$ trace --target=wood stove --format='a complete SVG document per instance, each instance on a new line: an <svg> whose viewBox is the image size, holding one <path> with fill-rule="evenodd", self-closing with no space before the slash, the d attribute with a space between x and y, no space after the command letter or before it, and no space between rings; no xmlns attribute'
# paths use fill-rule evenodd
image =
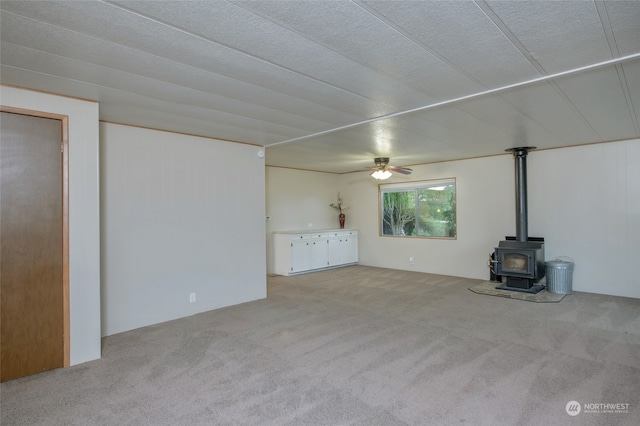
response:
<svg viewBox="0 0 640 426"><path fill-rule="evenodd" d="M522 242L508 239L504 241L499 242L499 246L495 248L494 262L494 272L505 280L504 284L496 288L535 293L539 292L544 286L534 284L545 276L544 251L544 243L542 238L533 238L526 242Z"/></svg>
<svg viewBox="0 0 640 426"><path fill-rule="evenodd" d="M500 289L532 293L537 293L545 287L535 284L545 276L544 251L544 238L529 238L528 233L526 165L526 157L529 151L536 147L521 147L507 150L513 152L515 161L516 201L516 237L508 237L497 246L491 259L492 271L503 283L495 288Z"/></svg>

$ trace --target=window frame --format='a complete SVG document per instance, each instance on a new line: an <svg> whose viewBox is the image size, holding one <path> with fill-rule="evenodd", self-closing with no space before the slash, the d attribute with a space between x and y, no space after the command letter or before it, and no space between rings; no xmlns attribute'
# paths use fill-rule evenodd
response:
<svg viewBox="0 0 640 426"><path fill-rule="evenodd" d="M454 176L447 178L433 179L395 183L380 183L378 186L378 231L380 237L394 237L414 239L433 239L456 240L458 236L457 225L458 224L457 201L458 190L457 185L457 180ZM405 235L384 234L384 218L383 205L384 207L383 197L385 193L396 192L408 192L412 190L417 191L423 189L427 189L446 185L453 185L454 189L453 206L454 204L454 236ZM414 218L414 223L419 216L416 211ZM420 207L416 204L416 210Z"/></svg>

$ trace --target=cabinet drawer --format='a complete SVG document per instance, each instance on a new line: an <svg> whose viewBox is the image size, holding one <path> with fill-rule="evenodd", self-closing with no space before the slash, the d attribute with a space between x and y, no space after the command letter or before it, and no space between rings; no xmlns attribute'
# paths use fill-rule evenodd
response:
<svg viewBox="0 0 640 426"><path fill-rule="evenodd" d="M291 235L291 240L294 241L305 240L309 240L312 238L313 234L295 234Z"/></svg>
<svg viewBox="0 0 640 426"><path fill-rule="evenodd" d="M342 237L354 237L358 235L357 231L336 231L329 233L328 236L333 238Z"/></svg>

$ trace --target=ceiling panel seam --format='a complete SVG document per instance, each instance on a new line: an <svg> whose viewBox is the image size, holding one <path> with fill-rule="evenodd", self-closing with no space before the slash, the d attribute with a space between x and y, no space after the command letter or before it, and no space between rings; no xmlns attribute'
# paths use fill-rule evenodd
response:
<svg viewBox="0 0 640 426"><path fill-rule="evenodd" d="M232 117L240 117L254 122L258 125L261 123L288 129L299 132L303 132L305 130L281 124L266 121L227 112L211 108L177 102L140 93L111 86L94 83L89 81L85 81L35 70L33 69L27 69L6 64L2 64L2 67L8 68L20 71L25 71L35 73L44 76L49 76L63 80L71 81L98 88L102 88L110 91L119 92L127 94L133 94L142 98L152 99L158 102L170 104L184 105L181 110L190 109L200 110L206 113L207 111ZM226 124L233 127L238 127L231 124ZM132 107L137 108L135 105L128 105ZM282 136L271 133L274 136Z"/></svg>
<svg viewBox="0 0 640 426"><path fill-rule="evenodd" d="M566 140L566 137L557 135L556 133L535 119L515 105L515 104L506 98L500 93L498 93L497 96L512 107L516 111L526 117L541 128L556 136L556 138ZM557 91L558 89L553 82L547 82ZM578 115L574 107L570 106L573 111ZM588 128L593 131L593 129L587 124ZM566 97L562 96L565 100L566 102ZM582 119L584 117L578 116Z"/></svg>
<svg viewBox="0 0 640 426"><path fill-rule="evenodd" d="M269 144L264 146L274 146L296 142L356 127L378 121L396 117L416 112L429 110L449 105L466 100L474 99L480 97L499 93L509 89L523 87L533 84L547 81L552 85L557 84L552 80L562 77L568 76L579 73L621 63L640 58L640 53L636 53L624 57L612 59L594 64L592 64L574 69L543 76L530 80L500 87L431 104L424 106L382 115L368 119L331 129L312 134L294 138ZM586 122L587 121L559 87L557 87L558 93L563 96L580 117ZM599 137L598 133L587 123L587 124L593 131L595 135Z"/></svg>
<svg viewBox="0 0 640 426"><path fill-rule="evenodd" d="M98 0L104 3L139 17L161 25L189 36L197 38L203 41L223 47L255 60L274 67L286 72L291 73L327 86L347 94L375 103L384 105L391 108L393 107L382 102L344 88L300 72L252 54L248 52L238 49L226 44L216 41L204 36L180 27L152 17L112 2L108 0Z"/></svg>
<svg viewBox="0 0 640 426"><path fill-rule="evenodd" d="M607 8L605 3L601 1L595 1L596 8L602 27L604 34L611 52L611 57L619 57L619 51L611 23L609 19Z"/></svg>
<svg viewBox="0 0 640 426"><path fill-rule="evenodd" d="M107 89L120 91L126 93L132 93L162 102L171 102L176 104L199 109L237 117L242 117L255 122L279 126L303 132L306 130L300 128L258 119L247 115L242 115L204 106L183 103L175 100L176 99L169 100L165 98L155 96L151 96L129 89L125 89L109 85L96 83L89 81L83 81L68 77L51 73L47 73L30 69L30 71L38 72L42 75L47 75L71 81L75 81L85 83L97 87L101 87ZM96 67L114 71L118 73L127 74L155 82L162 81L165 85L183 89L187 89L199 92L203 94L213 94L164 81L121 70L90 62L82 61L39 50L24 46L19 46L20 48L42 53L46 55L57 57L64 61L77 61L86 63ZM20 69L29 70L17 66L5 65L15 69ZM1 44L18 46L13 43L7 42ZM219 97L225 98L223 95Z"/></svg>
<svg viewBox="0 0 640 426"><path fill-rule="evenodd" d="M627 78L622 65L617 65L615 66L617 73L625 99L629 109L632 121L634 125L637 137L640 137L640 128L637 117L636 111L628 84Z"/></svg>
<svg viewBox="0 0 640 426"><path fill-rule="evenodd" d="M99 41L123 48L146 55L186 67L202 71L213 76L220 76L250 86L277 94L280 96L293 98L303 101L308 101L305 98L293 96L289 94L277 91L257 85L254 83L238 79L228 75L216 72L200 67L189 64L127 45L114 42L110 40L68 28L59 26L54 24L36 19L10 11L2 9L0 13L13 15L54 28L61 31L77 34L83 37ZM325 108L331 107L315 102L313 102ZM157 80L160 81L169 83L165 80ZM86 63L92 63L82 60L80 60ZM29 48L27 45L21 47ZM135 76L140 74L133 73ZM48 53L40 50L37 51ZM74 59L73 57L65 56Z"/></svg>
<svg viewBox="0 0 640 426"><path fill-rule="evenodd" d="M474 0L477 5L515 47L538 71L542 75L548 75L547 71L542 66L530 53L515 35L484 0Z"/></svg>
<svg viewBox="0 0 640 426"><path fill-rule="evenodd" d="M550 81L550 84L553 88L564 100L580 119L591 131L597 138L602 139L601 135L597 132L595 128L590 124L589 120L585 117L562 89L558 85L555 81Z"/></svg>
<svg viewBox="0 0 640 426"><path fill-rule="evenodd" d="M596 0L595 4L607 42L611 51L612 57L619 57L619 51L612 24L609 18L607 7L605 2ZM629 109L632 120L637 136L640 136L640 128L628 85L627 79L622 66L617 64L615 67L626 102Z"/></svg>
<svg viewBox="0 0 640 426"><path fill-rule="evenodd" d="M488 89L488 86L472 75L462 70L449 61L444 57L434 50L430 48L421 41L417 39L399 27L399 25L379 11L372 5L366 4L358 0L354 0L353 3L362 8L366 12L373 16L386 26L390 28L418 47L434 57L442 63L451 68L469 80L473 82L482 88Z"/></svg>
<svg viewBox="0 0 640 426"><path fill-rule="evenodd" d="M318 45L352 62L354 62L379 74L381 74L395 81L398 81L397 77L371 64L357 60L345 54L322 42L312 39L305 34L289 26L284 23L265 16L252 9L243 6L233 1L227 1L238 7L261 18L266 20L311 42ZM442 59L443 58L428 49L425 49L421 44L417 43L405 34L399 31L387 22L382 20L374 14L365 9L366 12L374 16L385 25L393 29L404 37L408 39L422 49L426 51L440 61L454 69L462 75L482 87L487 88L481 83ZM405 81L401 84L417 92L442 100L442 98L427 92ZM355 2L358 6L362 6Z"/></svg>

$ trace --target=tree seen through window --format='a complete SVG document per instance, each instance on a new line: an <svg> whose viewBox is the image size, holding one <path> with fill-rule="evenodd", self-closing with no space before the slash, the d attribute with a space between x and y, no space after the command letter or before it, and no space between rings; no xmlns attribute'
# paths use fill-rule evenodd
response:
<svg viewBox="0 0 640 426"><path fill-rule="evenodd" d="M381 201L382 235L387 235L413 237L428 237L455 238L457 234L456 213L456 187L455 178L437 181L414 182L409 186L405 184L396 185L392 184L381 186Z"/></svg>

